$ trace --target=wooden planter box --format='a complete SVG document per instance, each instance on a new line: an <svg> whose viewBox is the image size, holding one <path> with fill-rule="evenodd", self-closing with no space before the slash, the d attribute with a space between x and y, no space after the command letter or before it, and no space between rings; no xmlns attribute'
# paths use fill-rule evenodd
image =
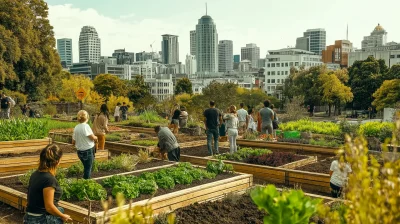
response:
<svg viewBox="0 0 400 224"><path fill-rule="evenodd" d="M295 185L307 189L314 190L325 193L330 193L330 178L328 174L323 174L289 169L285 168L264 166L224 160L224 163L232 165L235 171L239 172L244 173L252 174L255 178L266 181L269 183L280 184L291 186ZM193 164L204 166L210 161L217 162L218 160L207 157L197 157L193 156L181 155L180 160L182 162L189 162ZM310 159L307 162L311 163L315 161ZM291 165L290 163L285 165Z"/></svg>
<svg viewBox="0 0 400 224"><path fill-rule="evenodd" d="M301 150L306 152L322 154L334 156L339 148L334 147L314 146L316 145L301 144L293 143L277 142L257 141L251 140L237 139L237 144L243 147L252 147L265 148L274 149L289 150L287 151L294 150Z"/></svg>
<svg viewBox="0 0 400 224"><path fill-rule="evenodd" d="M123 125L113 124L113 126L121 128L127 130L132 131L130 132L143 133L154 134L155 132L154 133L154 128L150 128L136 127Z"/></svg>
<svg viewBox="0 0 400 224"><path fill-rule="evenodd" d="M49 138L46 138L42 139L23 140L11 141L0 141L0 154L6 154L10 153L17 154L25 152L34 152L40 150L44 148L49 144L51 143L51 139Z"/></svg>
<svg viewBox="0 0 400 224"><path fill-rule="evenodd" d="M214 199L230 193L244 190L252 186L253 182L252 175L246 174L242 174L234 177L197 186L148 199L132 203L131 207L138 206L149 205L153 208L153 213L157 214L171 211L197 202L201 202ZM27 201L27 195L23 193L4 186L0 186L0 201L10 205L18 209L23 210L25 209ZM70 215L73 220L79 222L84 223L88 223L88 209L60 200L59 205L64 208L66 214ZM90 223L94 223L99 224L104 223L104 212L90 212ZM119 208L113 208L108 211L105 217L106 219L115 215ZM156 168L151 168L149 169L129 172L129 174L133 174L136 172L141 172L153 170ZM126 205L121 208L127 210L130 205ZM174 164L163 166L164 167L171 166ZM98 179L102 179L107 177L95 178ZM160 166L155 169L161 168Z"/></svg>
<svg viewBox="0 0 400 224"><path fill-rule="evenodd" d="M0 176L9 175L18 173L22 173L32 169L37 169L39 160L39 155L35 156L27 156L19 157L1 158L0 161ZM62 156L60 167L68 167L80 161L76 153L67 153ZM96 160L108 160L108 151L103 150L101 151L97 151L96 156Z"/></svg>

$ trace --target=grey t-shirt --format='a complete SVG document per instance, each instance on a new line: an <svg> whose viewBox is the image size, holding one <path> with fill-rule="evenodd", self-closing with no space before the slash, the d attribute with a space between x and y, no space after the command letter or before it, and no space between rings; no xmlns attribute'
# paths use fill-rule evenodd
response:
<svg viewBox="0 0 400 224"><path fill-rule="evenodd" d="M168 152L179 147L179 145L176 138L169 128L165 127L161 127L159 132L158 133L158 137L159 141L158 145L161 149L162 151L166 151Z"/></svg>
<svg viewBox="0 0 400 224"><path fill-rule="evenodd" d="M260 114L262 119L262 123L263 127L265 125L270 125L272 124L272 120L271 117L274 113L270 108L264 107L264 108L260 110Z"/></svg>

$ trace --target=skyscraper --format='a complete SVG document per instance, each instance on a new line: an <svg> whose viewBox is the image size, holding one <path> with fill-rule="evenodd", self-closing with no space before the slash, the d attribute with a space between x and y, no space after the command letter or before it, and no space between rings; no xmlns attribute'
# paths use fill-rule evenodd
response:
<svg viewBox="0 0 400 224"><path fill-rule="evenodd" d="M134 61L135 63L135 54L132 52L126 52L125 49L116 49L112 55L112 57L113 57L117 59L117 63L118 65L129 64L133 64Z"/></svg>
<svg viewBox="0 0 400 224"><path fill-rule="evenodd" d="M174 35L167 34L163 35L162 36L162 40L161 44L162 50L162 63L165 64L177 64L179 61L179 47L178 36Z"/></svg>
<svg viewBox="0 0 400 224"><path fill-rule="evenodd" d="M258 68L258 61L260 58L260 49L256 44L252 43L248 44L246 44L246 47L242 47L241 50L241 60L249 60L251 63L251 67L254 68Z"/></svg>
<svg viewBox="0 0 400 224"><path fill-rule="evenodd" d="M217 32L216 25L211 17L207 15L203 15L198 21L198 23L196 26L196 50L197 68L197 72L209 72L213 73L218 71L218 36Z"/></svg>
<svg viewBox="0 0 400 224"><path fill-rule="evenodd" d="M190 30L190 54L192 55L196 55L196 30L192 30L191 32Z"/></svg>
<svg viewBox="0 0 400 224"><path fill-rule="evenodd" d="M189 75L194 75L196 73L197 69L196 56L192 55L187 55L186 58L185 62L186 68L186 73Z"/></svg>
<svg viewBox="0 0 400 224"><path fill-rule="evenodd" d="M100 57L101 53L101 44L100 39L97 32L95 28L91 26L83 26L81 30L79 40L79 61L80 63L89 62L97 63Z"/></svg>
<svg viewBox="0 0 400 224"><path fill-rule="evenodd" d="M322 50L325 50L326 44L326 33L325 29L319 28L317 29L309 29L304 32L303 37L309 37L309 51L313 52L319 55L322 55Z"/></svg>
<svg viewBox="0 0 400 224"><path fill-rule="evenodd" d="M300 37L296 39L296 47L294 48L307 51L310 51L310 37Z"/></svg>
<svg viewBox="0 0 400 224"><path fill-rule="evenodd" d="M67 38L63 38L61 39L57 39L57 50L60 57L62 67L64 68L68 68L72 66L73 60L72 43L72 39Z"/></svg>
<svg viewBox="0 0 400 224"><path fill-rule="evenodd" d="M218 71L221 72L229 72L233 70L233 41L229 40L220 40L218 46L218 64L219 62Z"/></svg>

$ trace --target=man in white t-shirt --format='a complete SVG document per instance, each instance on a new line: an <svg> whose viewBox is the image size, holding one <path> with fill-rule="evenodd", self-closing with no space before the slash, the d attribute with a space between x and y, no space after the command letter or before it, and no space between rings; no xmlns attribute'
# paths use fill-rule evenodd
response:
<svg viewBox="0 0 400 224"><path fill-rule="evenodd" d="M118 122L120 117L120 109L121 103L118 102L115 108L114 114L115 122Z"/></svg>
<svg viewBox="0 0 400 224"><path fill-rule="evenodd" d="M338 159L333 161L332 161L330 169L330 177L331 177L330 181L331 191L332 197L336 198L340 197L343 187L346 183L348 174L352 172L352 170L349 164L347 163L341 163Z"/></svg>
<svg viewBox="0 0 400 224"><path fill-rule="evenodd" d="M242 108L237 111L239 123L239 133L243 133L247 130L248 124L248 112L242 107L244 107L244 103L240 103L240 107Z"/></svg>

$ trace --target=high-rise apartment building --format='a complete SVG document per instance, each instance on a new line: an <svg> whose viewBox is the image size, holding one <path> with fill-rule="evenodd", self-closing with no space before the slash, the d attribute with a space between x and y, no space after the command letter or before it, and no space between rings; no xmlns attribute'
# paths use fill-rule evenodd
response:
<svg viewBox="0 0 400 224"><path fill-rule="evenodd" d="M348 57L349 53L353 51L353 45L350 41L346 40L336 40L334 45L327 46L326 50L322 50L322 62L328 64L328 63L339 64L341 68L347 68L348 66Z"/></svg>
<svg viewBox="0 0 400 224"><path fill-rule="evenodd" d="M299 47L299 49L306 50L313 52L319 55L322 55L322 50L325 50L326 44L326 33L325 29L319 28L317 29L311 29L305 30L307 31L303 33L303 38L298 38L296 42L296 49L298 44L298 42L301 47ZM309 49L305 49L307 45L307 37L309 37Z"/></svg>
<svg viewBox="0 0 400 224"><path fill-rule="evenodd" d="M246 47L242 47L241 50L241 60L249 60L251 63L251 67L254 68L258 68L258 61L260 58L260 49L256 44L252 43L250 44L246 44Z"/></svg>
<svg viewBox="0 0 400 224"><path fill-rule="evenodd" d="M203 15L198 21L198 23L196 26L196 50L197 68L197 72L207 72L216 73L218 70L218 36L217 32L216 25L211 17L207 15Z"/></svg>
<svg viewBox="0 0 400 224"><path fill-rule="evenodd" d="M135 63L135 54L132 52L126 52L125 49L116 49L112 55L112 57L113 57L117 59L117 63L118 65L129 64L133 64L134 61Z"/></svg>
<svg viewBox="0 0 400 224"><path fill-rule="evenodd" d="M101 44L100 39L97 32L95 28L91 26L84 26L81 30L79 40L79 61L80 63L89 62L97 63L100 57L101 53Z"/></svg>
<svg viewBox="0 0 400 224"><path fill-rule="evenodd" d="M174 35L166 34L164 35L162 35L161 50L162 48L162 63L165 64L177 64L179 61L179 47L178 36Z"/></svg>
<svg viewBox="0 0 400 224"><path fill-rule="evenodd" d="M233 41L229 40L220 40L218 46L218 64L219 62L218 71L221 72L229 72L233 70Z"/></svg>
<svg viewBox="0 0 400 224"><path fill-rule="evenodd" d="M68 68L72 66L73 60L72 43L72 39L67 38L63 38L61 39L57 39L57 50L60 57L61 64L63 68Z"/></svg>
<svg viewBox="0 0 400 224"><path fill-rule="evenodd" d="M197 71L197 65L196 56L194 55L187 55L186 58L185 63L186 69L186 73L189 75L194 75Z"/></svg>
<svg viewBox="0 0 400 224"><path fill-rule="evenodd" d="M294 48L307 51L310 51L310 37L308 36L306 37L300 37L296 39L296 47Z"/></svg>
<svg viewBox="0 0 400 224"><path fill-rule="evenodd" d="M235 63L239 63L240 61L240 55L234 55L233 58L233 62Z"/></svg>
<svg viewBox="0 0 400 224"><path fill-rule="evenodd" d="M362 42L362 49L372 48L377 47L385 46L387 43L387 33L385 29L379 24L378 24L373 31L372 31L370 36L365 36L363 41Z"/></svg>
<svg viewBox="0 0 400 224"><path fill-rule="evenodd" d="M190 55L196 55L196 30L192 30L191 32L190 30Z"/></svg>

